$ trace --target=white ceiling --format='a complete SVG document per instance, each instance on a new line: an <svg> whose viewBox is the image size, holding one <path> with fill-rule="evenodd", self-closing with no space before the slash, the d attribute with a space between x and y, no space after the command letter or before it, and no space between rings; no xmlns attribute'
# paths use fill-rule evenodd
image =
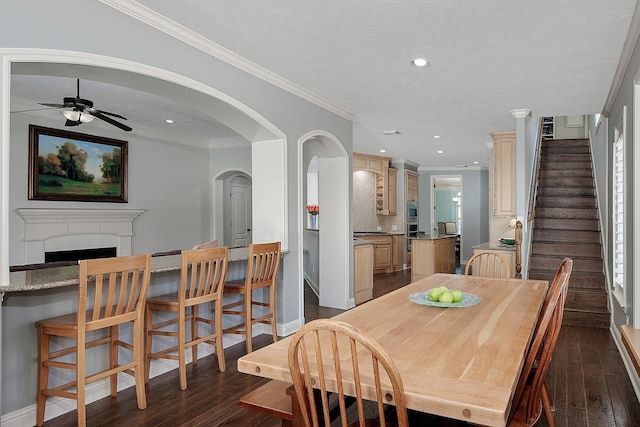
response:
<svg viewBox="0 0 640 427"><path fill-rule="evenodd" d="M488 166L490 131L516 129L511 109L530 108L533 116L593 114L603 111L636 3L632 0L609 2L598 0L460 0L384 1L242 0L184 0L177 8L175 0L138 0L147 8L305 89L355 116L353 150L373 154L384 148L389 157L414 161L422 167L446 167L460 164ZM134 130L157 129L161 118L176 117L182 125L165 129L191 134L194 139L236 141L239 135L204 114L187 108L179 101L175 102L153 95L96 84L90 81L81 83L81 96L93 100L96 108L124 115ZM12 78L12 111L17 111L17 102L61 102L64 96L75 96L75 80L59 79L55 85L40 76L24 75ZM421 70L408 64L413 57L427 57L431 65ZM397 130L401 134L383 135L384 130Z"/></svg>

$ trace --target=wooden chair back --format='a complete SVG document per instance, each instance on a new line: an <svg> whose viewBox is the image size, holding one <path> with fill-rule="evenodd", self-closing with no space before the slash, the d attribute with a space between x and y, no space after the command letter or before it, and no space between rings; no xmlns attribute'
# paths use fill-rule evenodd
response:
<svg viewBox="0 0 640 427"><path fill-rule="evenodd" d="M481 251L472 256L467 263L465 269L465 276L470 274L474 276L498 278L510 278L511 276L510 266L506 259L498 253L486 251Z"/></svg>
<svg viewBox="0 0 640 427"><path fill-rule="evenodd" d="M227 270L228 253L228 249L225 245L224 247L214 247L206 249L199 249L183 250L181 253L181 272L180 289L178 295L179 299L184 298L184 306L191 306L215 299L221 299Z"/></svg>
<svg viewBox="0 0 640 427"><path fill-rule="evenodd" d="M275 283L280 261L280 241L267 243L253 243L249 245L249 249L247 270L245 286L248 288L257 289L262 287L271 286L270 290L272 294L271 297L275 298Z"/></svg>
<svg viewBox="0 0 640 427"><path fill-rule="evenodd" d="M355 399L359 425L365 426L364 396L376 401L380 425L385 427L388 423L383 404L395 404L397 416L397 426L408 426L408 417L403 387L400 375L393 361L374 339L367 334L344 322L328 319L319 319L311 322L302 327L293 337L288 352L289 366L305 426L330 425L332 412L330 406L328 392L337 394L339 411L343 426L347 426L347 395ZM361 381L365 377L371 385L365 388Z"/></svg>
<svg viewBox="0 0 640 427"><path fill-rule="evenodd" d="M96 259L79 261L79 289L77 318L78 336L84 337L84 332L103 328L143 318L143 312L149 286L151 270L150 265L150 254L134 256ZM89 296L88 285L91 279L95 280L94 292Z"/></svg>
<svg viewBox="0 0 640 427"><path fill-rule="evenodd" d="M438 230L438 234L439 236L443 236L446 235L446 226L445 222L438 222L437 224Z"/></svg>
<svg viewBox="0 0 640 427"><path fill-rule="evenodd" d="M569 258L565 258L558 269L551 284L544 302L540 316L527 355L514 396L508 424L516 418L519 424L523 423L532 426L539 419L542 409L542 400L545 384L545 379L561 328L570 275L572 271L573 261Z"/></svg>

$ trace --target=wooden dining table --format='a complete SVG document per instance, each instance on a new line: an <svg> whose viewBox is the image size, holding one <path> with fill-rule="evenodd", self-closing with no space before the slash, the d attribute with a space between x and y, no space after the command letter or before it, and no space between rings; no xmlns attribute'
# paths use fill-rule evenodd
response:
<svg viewBox="0 0 640 427"><path fill-rule="evenodd" d="M334 318L353 325L370 334L393 359L401 375L408 409L489 426L506 426L512 399L548 286L548 281L534 280L482 278L450 274L434 274L342 313ZM290 339L286 338L238 359L238 371L277 380L292 382L288 365L288 348ZM476 304L454 307L429 306L422 293L439 286L462 290ZM418 303L410 300L411 294Z"/></svg>

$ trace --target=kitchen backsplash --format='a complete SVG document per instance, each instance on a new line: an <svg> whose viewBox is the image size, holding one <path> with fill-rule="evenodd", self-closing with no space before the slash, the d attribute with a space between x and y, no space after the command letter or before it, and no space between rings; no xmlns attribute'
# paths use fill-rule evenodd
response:
<svg viewBox="0 0 640 427"><path fill-rule="evenodd" d="M354 214L353 231L376 231L378 227L382 227L382 231L392 232L394 224L397 228L397 231L404 231L404 209L398 209L397 215L393 216L387 216L377 215L375 211L375 174L367 171L358 171L353 174L353 210Z"/></svg>

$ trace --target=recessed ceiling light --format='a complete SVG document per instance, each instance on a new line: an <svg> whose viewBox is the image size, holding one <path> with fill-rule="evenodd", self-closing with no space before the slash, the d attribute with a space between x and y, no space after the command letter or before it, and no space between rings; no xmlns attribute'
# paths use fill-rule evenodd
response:
<svg viewBox="0 0 640 427"><path fill-rule="evenodd" d="M379 152L384 153L386 153L386 150L384 149L380 149Z"/></svg>
<svg viewBox="0 0 640 427"><path fill-rule="evenodd" d="M414 58L413 60L412 58L411 64L415 66L420 68L429 66L430 63L429 62L426 58Z"/></svg>
<svg viewBox="0 0 640 427"><path fill-rule="evenodd" d="M476 164L479 164L479 161L475 161L472 163Z"/></svg>
<svg viewBox="0 0 640 427"><path fill-rule="evenodd" d="M438 155L439 154L443 154L445 152L442 150L437 150Z"/></svg>
<svg viewBox="0 0 640 427"><path fill-rule="evenodd" d="M170 119L166 119L165 122L169 124L174 123L174 121Z"/></svg>
<svg viewBox="0 0 640 427"><path fill-rule="evenodd" d="M401 133L400 131L396 130L383 130L382 133L386 135L397 135Z"/></svg>
<svg viewBox="0 0 640 427"><path fill-rule="evenodd" d="M438 135L434 135L433 137L434 139L438 139L441 137Z"/></svg>

